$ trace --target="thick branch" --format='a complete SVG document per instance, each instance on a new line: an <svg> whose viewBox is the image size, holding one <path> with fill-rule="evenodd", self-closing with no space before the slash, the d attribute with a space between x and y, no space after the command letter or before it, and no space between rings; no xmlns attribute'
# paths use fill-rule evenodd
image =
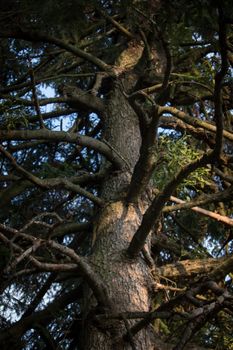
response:
<svg viewBox="0 0 233 350"><path fill-rule="evenodd" d="M209 278L214 280L219 281L225 277L228 274L233 272L233 256L232 256L225 259L219 264L214 269L209 275Z"/></svg>
<svg viewBox="0 0 233 350"><path fill-rule="evenodd" d="M205 259L185 260L172 264L168 264L158 268L155 268L155 274L159 276L163 276L170 279L179 279L181 280L185 278L189 278L197 275L208 274L209 277L211 271L213 271L213 275L216 268L223 265L232 266L233 258L225 258L217 259L211 258ZM227 273L223 272L221 275L223 278Z"/></svg>
<svg viewBox="0 0 233 350"><path fill-rule="evenodd" d="M210 155L205 155L196 161L187 165L167 184L162 192L157 195L150 206L147 210L144 215L140 226L134 236L132 240L128 249L128 254L132 257L137 256L140 251L143 247L146 239L152 228L156 223L165 204L169 199L175 189L182 181L185 178L191 173L197 169L197 168L205 166L207 164L212 162L213 158L213 154L208 154Z"/></svg>
<svg viewBox="0 0 233 350"><path fill-rule="evenodd" d="M79 108L102 114L105 108L103 101L98 97L77 87L77 86L64 85L61 89L60 89L65 98L64 102L66 102L73 110L74 108L78 110Z"/></svg>
<svg viewBox="0 0 233 350"><path fill-rule="evenodd" d="M73 233L81 232L90 230L92 226L90 223L85 223L67 222L69 223L64 223L56 227L52 232L51 237L57 237L62 236Z"/></svg>
<svg viewBox="0 0 233 350"><path fill-rule="evenodd" d="M131 100L131 104L137 114L139 118L140 129L142 138L142 143L140 149L140 156L135 166L127 197L127 201L132 203L136 202L141 193L143 193L151 178L151 176L154 170L157 159L156 144L156 138L158 123L159 119L157 106L154 105L151 109L150 113L146 117L147 111L142 110L137 103Z"/></svg>

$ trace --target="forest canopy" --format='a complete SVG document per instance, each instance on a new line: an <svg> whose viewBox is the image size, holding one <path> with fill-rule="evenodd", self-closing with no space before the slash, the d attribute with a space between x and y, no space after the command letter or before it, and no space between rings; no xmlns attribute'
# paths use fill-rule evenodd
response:
<svg viewBox="0 0 233 350"><path fill-rule="evenodd" d="M215 0L124 0L56 1L2 0L0 4L0 299L0 342L2 350L19 349L99 350L213 349L232 350L233 308L233 89L233 1Z"/></svg>

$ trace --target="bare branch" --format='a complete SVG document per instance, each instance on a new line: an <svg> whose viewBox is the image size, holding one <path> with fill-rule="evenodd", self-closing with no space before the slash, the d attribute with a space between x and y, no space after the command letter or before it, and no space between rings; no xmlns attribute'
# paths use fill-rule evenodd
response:
<svg viewBox="0 0 233 350"><path fill-rule="evenodd" d="M166 106L159 107L159 112L160 114L164 114L168 113L173 115L186 123L191 125L195 127L200 127L211 132L216 133L217 127L214 125L204 121L197 118L192 117L186 113L174 107ZM223 130L223 136L227 139L231 141L233 141L233 133L229 132L230 131Z"/></svg>
<svg viewBox="0 0 233 350"><path fill-rule="evenodd" d="M232 264L232 258L217 258L219 259L211 258L207 259L183 260L172 264L168 264L160 267L156 267L154 273L159 276L163 276L170 279L180 279L189 278L198 275L208 274L209 277L211 271L220 266L224 263L228 262Z"/></svg>
<svg viewBox="0 0 233 350"><path fill-rule="evenodd" d="M208 210L195 206L198 205L202 205L204 204L218 202L233 198L232 197L232 193L233 189L231 188L230 188L225 191L218 193L215 194L202 196L198 199L188 202L186 202L180 199L173 196L170 197L170 200L175 202L178 203L177 205L165 206L162 211L166 213L179 210L190 209L203 215L206 216L230 226L233 226L233 219L230 218Z"/></svg>
<svg viewBox="0 0 233 350"><path fill-rule="evenodd" d="M22 253L20 260L25 257L28 257L31 262L37 267L42 270L53 271L59 271L59 267L63 269L63 271L79 269L79 270L83 275L93 292L100 305L111 308L111 302L107 294L106 287L97 275L92 269L90 265L82 258L74 252L74 250L66 246L57 243L51 240L47 240L37 239L32 236L13 229L0 224L0 231L6 232L25 238L30 241L37 247L41 245L48 246L58 251L67 257L70 257L76 264L56 264L42 263L29 254L33 251L32 247L25 253L19 245L15 244L0 233L0 238L7 244L14 247L18 251Z"/></svg>
<svg viewBox="0 0 233 350"><path fill-rule="evenodd" d="M10 264L3 272L7 274L12 270L23 260L29 256L33 253L41 246L41 242L40 241L36 241L31 247L23 251L21 255L14 259Z"/></svg>

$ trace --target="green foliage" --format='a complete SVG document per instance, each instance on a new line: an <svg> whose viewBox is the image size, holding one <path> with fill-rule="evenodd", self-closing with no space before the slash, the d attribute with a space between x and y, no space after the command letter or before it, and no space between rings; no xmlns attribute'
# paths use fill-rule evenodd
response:
<svg viewBox="0 0 233 350"><path fill-rule="evenodd" d="M185 135L180 138L175 140L168 136L165 135L160 137L159 142L159 154L162 154L163 161L155 170L153 179L156 186L161 190L167 182L168 183L172 178L175 175L179 172L179 170L188 164L197 160L201 155L198 151L194 149L190 142L190 136ZM184 180L177 190L184 191L188 186L198 191L199 188L202 188L209 183L210 170L207 168L199 168L186 178Z"/></svg>

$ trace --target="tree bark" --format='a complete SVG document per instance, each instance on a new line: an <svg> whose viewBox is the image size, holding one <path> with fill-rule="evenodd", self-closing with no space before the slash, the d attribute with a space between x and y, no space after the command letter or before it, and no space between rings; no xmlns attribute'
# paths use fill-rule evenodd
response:
<svg viewBox="0 0 233 350"><path fill-rule="evenodd" d="M148 267L142 255L134 260L129 259L126 255L126 251L133 236L141 222L142 216L147 206L146 201L140 200L138 204L134 205L128 205L123 201L131 178L131 174L139 156L141 141L138 119L117 83L111 94L106 115L105 140L121 155L125 162L124 170L115 172L103 185L103 189L102 196L107 203L100 213L94 229L94 239L93 254L91 260L96 271L105 284L114 308L115 312L136 311L149 311L151 303L151 292L152 278ZM88 328L88 339L85 349L125 349L156 349L154 345L152 329L149 327L140 332L131 342L124 342L121 337L127 332L124 320L120 321L116 321L108 325L108 329L102 330L90 324ZM132 326L132 320L128 324Z"/></svg>

